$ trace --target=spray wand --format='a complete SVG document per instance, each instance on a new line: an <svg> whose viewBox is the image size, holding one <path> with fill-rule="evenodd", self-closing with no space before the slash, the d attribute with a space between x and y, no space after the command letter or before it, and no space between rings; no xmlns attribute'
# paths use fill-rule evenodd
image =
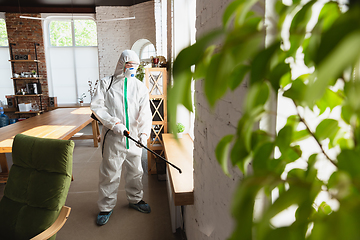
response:
<svg viewBox="0 0 360 240"><path fill-rule="evenodd" d="M168 164L170 165L179 171L180 175L182 173L181 169L176 166L168 161L160 155L143 145L140 141L137 141L129 135L131 133L128 131L124 130L124 136L125 136L138 144L142 147L149 151L164 161Z"/></svg>

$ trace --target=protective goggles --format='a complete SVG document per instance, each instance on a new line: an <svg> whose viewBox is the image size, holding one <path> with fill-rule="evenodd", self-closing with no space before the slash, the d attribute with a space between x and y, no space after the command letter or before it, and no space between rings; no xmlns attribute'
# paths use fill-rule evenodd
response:
<svg viewBox="0 0 360 240"><path fill-rule="evenodd" d="M137 68L138 68L139 64L135 63L125 63L125 67L128 68L132 67Z"/></svg>

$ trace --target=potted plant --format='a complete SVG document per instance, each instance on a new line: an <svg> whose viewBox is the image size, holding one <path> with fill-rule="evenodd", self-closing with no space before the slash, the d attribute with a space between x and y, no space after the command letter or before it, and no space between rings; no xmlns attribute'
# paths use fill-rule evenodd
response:
<svg viewBox="0 0 360 240"><path fill-rule="evenodd" d="M178 138L182 138L182 135L185 129L185 126L181 123L177 123L177 134Z"/></svg>
<svg viewBox="0 0 360 240"><path fill-rule="evenodd" d="M145 70L144 65L145 64L141 63L138 68L136 74L136 78L143 82L145 74Z"/></svg>
<svg viewBox="0 0 360 240"><path fill-rule="evenodd" d="M96 80L93 84L93 82L89 80L88 82L89 86L89 90L87 91L90 93L91 101L95 93L97 85L99 81L100 80Z"/></svg>
<svg viewBox="0 0 360 240"><path fill-rule="evenodd" d="M350 1L349 10L343 12L337 2L329 1L323 5L316 24L308 24L312 18L313 5L318 1L292 1L292 5L284 5L279 1L268 1L275 13L266 22L272 22L270 38L274 41L264 49L264 29L259 28L264 17L249 9L258 1L241 0L232 2L225 11L222 31L217 30L206 34L193 45L181 51L174 62L173 70L174 86L169 92L169 114L173 120L177 118L175 112L180 101L187 109L192 110L190 92L192 79L203 79L201 84L204 88L204 97L214 111L216 105L227 93L236 89L245 81L247 92L242 113L235 130L221 139L215 149L215 155L225 174L231 179L234 171L229 171L228 163L240 169L243 173L232 199L232 216L235 222L234 232L228 239L312 239L321 240L349 238L358 234L359 224L354 224L353 219L357 219L360 207L359 194L360 185L359 150L359 125L360 119L358 97L360 93L359 60L359 52L354 50L360 40L359 27L353 24L360 21L360 8L356 1ZM269 127L262 129L255 127L260 120L276 114L276 110L267 107L276 102L275 97L279 92L294 106L289 117L278 115L285 124L276 132ZM312 70L294 74L295 66L289 59L300 62ZM274 218L282 218L285 211L289 211L281 225L274 224ZM333 169L324 176L324 167L326 163ZM305 140L311 140L311 148L299 144ZM293 167L293 163L299 159L306 165ZM290 16L291 24L283 23ZM260 204L259 198L267 199ZM289 35L283 37L284 29ZM196 65L195 72L191 70ZM320 195L329 197L323 199Z"/></svg>
<svg viewBox="0 0 360 240"><path fill-rule="evenodd" d="M32 73L33 77L37 77L36 71L34 70L32 70Z"/></svg>
<svg viewBox="0 0 360 240"><path fill-rule="evenodd" d="M85 93L81 93L83 94L78 98L79 100L80 106L83 106L83 101L86 96L86 94Z"/></svg>

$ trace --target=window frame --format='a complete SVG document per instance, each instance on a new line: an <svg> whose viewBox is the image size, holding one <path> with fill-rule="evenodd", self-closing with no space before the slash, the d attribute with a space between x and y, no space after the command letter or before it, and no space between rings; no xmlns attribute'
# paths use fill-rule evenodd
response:
<svg viewBox="0 0 360 240"><path fill-rule="evenodd" d="M156 57L156 49L154 44L150 42L147 42L141 46L139 54L139 57L141 60L150 61L150 57L148 58L143 58L141 57L144 50L147 46L152 45L154 49L154 52L155 56L153 57Z"/></svg>
<svg viewBox="0 0 360 240"><path fill-rule="evenodd" d="M63 14L59 15L49 14L42 14L42 16L45 15L44 28L46 30L44 34L45 34L46 39L48 47L53 48L62 48L77 47L81 48L82 47L98 47L98 43L97 41L97 45L87 46L79 46L75 45L75 27L74 20L91 20L95 22L96 26L97 26L94 14L81 15ZM51 44L50 33L50 23L53 21L70 21L71 23L71 29L72 45L70 46L54 46Z"/></svg>
<svg viewBox="0 0 360 240"><path fill-rule="evenodd" d="M95 14L62 14L42 13L40 17L45 18L42 24L44 29L43 34L47 66L51 66L50 59L50 53L49 49L58 48L74 48L72 49L81 48L98 48L98 45L94 46L75 46L75 29L73 25L72 27L72 38L73 44L70 46L55 46L51 45L50 34L50 25L51 21L62 20L72 21L72 25L74 24L72 20L93 20L97 26L95 18ZM51 67L47 68L48 80L49 96L54 96L54 80L52 77L52 71ZM80 95L79 91L79 87L78 78L74 72L75 76L75 85L76 99L78 99ZM74 65L74 69L76 69L76 65Z"/></svg>
<svg viewBox="0 0 360 240"><path fill-rule="evenodd" d="M0 88L2 93L0 97L0 105L2 104L7 107L7 102L6 95L13 95L14 89L12 78L12 70L10 62L8 61L10 58L10 50L9 46L8 33L7 35L7 41L8 45L6 46L0 46L2 52L6 52L8 55L8 59L7 57L4 63L3 61L5 71L0 77L0 81L1 83ZM0 12L0 19L3 19L5 23L5 27L6 25L6 19L5 14L4 12ZM4 65L8 64L8 68ZM3 89L7 89L7 90L3 90ZM7 33L7 28L6 31Z"/></svg>

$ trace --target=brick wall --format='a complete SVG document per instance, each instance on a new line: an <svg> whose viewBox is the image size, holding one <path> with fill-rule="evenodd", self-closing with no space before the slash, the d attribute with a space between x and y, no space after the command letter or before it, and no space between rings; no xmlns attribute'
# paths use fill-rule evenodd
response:
<svg viewBox="0 0 360 240"><path fill-rule="evenodd" d="M43 39L43 33L42 28L41 21L29 19L23 19L19 18L20 14L14 13L6 13L5 17L9 43L13 43L17 45L12 46L13 51L13 55L30 55L31 59L35 59L35 50L34 43L38 43L40 44L37 48L37 59L41 61L38 65L39 66L39 70L38 74L43 78L40 80L42 88L42 92L45 96L42 99L42 105L44 110L47 106L48 100L48 91L47 74L45 58L45 53ZM14 69L16 73L26 72L30 72L33 70L37 71L35 63L14 63ZM26 98L19 98L19 103L26 102L30 102L34 103L35 101L39 104L39 97L28 97ZM22 88L26 88L25 81L17 81L18 89ZM27 16L40 17L40 14L27 14Z"/></svg>
<svg viewBox="0 0 360 240"><path fill-rule="evenodd" d="M118 60L122 51L127 49L131 49L132 45L139 39L147 39L155 45L156 43L154 9L154 2L151 1L139 4L132 7L112 7L104 6L96 7L96 20L126 17L131 17L135 15L136 19L131 20L104 22L98 22L97 26L98 36L98 43L100 78L113 74Z"/></svg>
<svg viewBox="0 0 360 240"><path fill-rule="evenodd" d="M218 102L214 110L210 109L204 94L203 81L197 81L195 88L196 110L197 114L195 119L194 136L194 193L195 201L193 206L187 206L185 210L185 229L188 240L227 239L233 231L234 224L231 214L231 205L236 186L242 178L242 175L236 167L232 169L230 161L228 164L231 177L226 176L223 172L215 157L215 148L222 137L228 134L234 134L236 131L237 122L242 114L242 107L245 95L247 91L246 83L243 83L235 92L229 93ZM220 26L223 12L231 0L197 0L196 9L196 37L197 39L205 33L214 28Z"/></svg>
<svg viewBox="0 0 360 240"><path fill-rule="evenodd" d="M137 19L130 21L130 27L129 31L130 35L130 48L137 40L142 39L147 39L156 47L157 40L156 38L155 17L154 13L155 9L154 1L150 1L143 3L134 5L130 9L130 13L134 12L133 16Z"/></svg>

